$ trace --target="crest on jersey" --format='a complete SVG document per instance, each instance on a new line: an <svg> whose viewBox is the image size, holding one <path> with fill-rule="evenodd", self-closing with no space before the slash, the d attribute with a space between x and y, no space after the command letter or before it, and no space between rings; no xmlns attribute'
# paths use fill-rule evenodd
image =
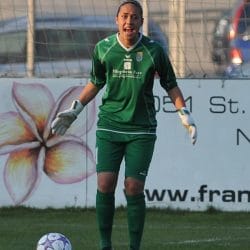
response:
<svg viewBox="0 0 250 250"><path fill-rule="evenodd" d="M136 57L137 62L141 62L143 58L143 52L137 52Z"/></svg>

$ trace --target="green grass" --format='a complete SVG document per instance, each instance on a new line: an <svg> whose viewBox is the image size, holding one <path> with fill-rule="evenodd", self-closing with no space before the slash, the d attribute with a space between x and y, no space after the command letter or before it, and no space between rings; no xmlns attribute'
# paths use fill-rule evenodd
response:
<svg viewBox="0 0 250 250"><path fill-rule="evenodd" d="M246 250L250 249L250 213L230 212L223 212L215 211L211 209L206 212L199 212L177 211L149 209L147 212L147 217L141 250L215 250ZM48 232L60 232L68 236L73 246L73 250L98 250L98 238L95 215L94 209L82 209L78 208L58 209L46 209L42 210L20 207L16 208L0 208L0 249L9 250L35 250L37 240L44 234ZM126 212L122 207L116 210L113 234L113 239L115 250L128 250L128 239L126 219Z"/></svg>

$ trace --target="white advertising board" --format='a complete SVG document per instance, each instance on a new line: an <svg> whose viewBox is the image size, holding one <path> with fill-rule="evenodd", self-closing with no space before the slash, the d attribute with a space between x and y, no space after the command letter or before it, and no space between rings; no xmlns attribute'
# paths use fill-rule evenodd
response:
<svg viewBox="0 0 250 250"><path fill-rule="evenodd" d="M190 109L198 127L198 139L196 145L191 145L189 138L167 95L156 79L154 93L158 124L156 147L145 188L146 203L148 207L173 208L196 210L203 210L210 206L229 211L240 211L249 210L250 198L250 186L249 182L250 168L247 155L250 147L250 114L249 102L250 84L248 80L186 80L179 80L179 85L185 97L187 107ZM70 89L74 86L84 86L88 79L25 79L0 79L0 191L0 206L9 206L20 205L43 208L48 207L58 208L68 206L95 207L96 179L94 167L95 141L95 123L97 118L98 106L101 101L101 93L87 107L85 112L72 129L72 136L57 139L48 133L50 124L56 112L67 108L72 100L79 92L80 88ZM126 205L123 189L124 166L122 166L116 193L116 206ZM59 150L60 156L55 154Z"/></svg>

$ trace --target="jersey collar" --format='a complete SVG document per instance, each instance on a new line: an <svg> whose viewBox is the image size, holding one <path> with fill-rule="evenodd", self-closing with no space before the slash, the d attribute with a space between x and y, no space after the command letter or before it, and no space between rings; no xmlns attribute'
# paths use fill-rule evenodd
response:
<svg viewBox="0 0 250 250"><path fill-rule="evenodd" d="M122 43L119 38L119 33L117 33L116 37L117 35L117 40L121 47L128 52L134 49L138 44L141 40L142 38L142 33L138 33L140 34L139 37L139 38L135 44L128 48L125 47Z"/></svg>

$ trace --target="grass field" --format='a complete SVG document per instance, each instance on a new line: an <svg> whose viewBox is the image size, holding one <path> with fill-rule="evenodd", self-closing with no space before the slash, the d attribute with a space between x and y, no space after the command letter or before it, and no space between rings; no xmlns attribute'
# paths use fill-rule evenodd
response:
<svg viewBox="0 0 250 250"><path fill-rule="evenodd" d="M246 250L250 249L250 213L228 212L222 212L211 210L204 212L198 212L159 210L151 209L147 211L147 217L143 239L142 250L221 250ZM98 250L98 237L94 209L82 209L78 208L58 209L46 209L42 210L20 207L18 208L0 208L0 249L7 250L35 250L37 240L44 234L48 232L60 232L66 235L70 240L73 246L73 250ZM126 218L126 213L124 209L120 208L116 211L113 234L113 239L115 250L128 250L128 240Z"/></svg>

